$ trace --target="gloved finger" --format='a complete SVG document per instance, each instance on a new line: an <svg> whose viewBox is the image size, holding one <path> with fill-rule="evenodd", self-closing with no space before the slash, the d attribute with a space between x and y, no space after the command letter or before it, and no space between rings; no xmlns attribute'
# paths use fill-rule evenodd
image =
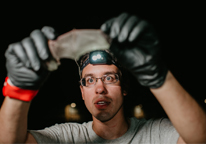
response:
<svg viewBox="0 0 206 144"><path fill-rule="evenodd" d="M109 35L111 38L115 39L120 33L122 27L128 18L129 16L129 14L125 13L122 14L116 18L114 22L112 24L111 29Z"/></svg>
<svg viewBox="0 0 206 144"><path fill-rule="evenodd" d="M28 57L22 45L20 44L22 43L16 43L9 45L9 46L5 54L6 58L11 61L12 60L17 59L13 57L17 57L18 60L22 62L25 67L30 68L31 68L31 65L29 60L28 62ZM17 62L12 62L15 63Z"/></svg>
<svg viewBox="0 0 206 144"><path fill-rule="evenodd" d="M135 24L137 24L137 23L139 19L135 16L130 16L123 26L120 33L118 37L118 40L120 43L126 41L132 29L134 28Z"/></svg>
<svg viewBox="0 0 206 144"><path fill-rule="evenodd" d="M47 39L54 40L56 39L58 35L55 29L51 27L47 26L44 26L41 30L44 35L45 35Z"/></svg>
<svg viewBox="0 0 206 144"><path fill-rule="evenodd" d="M143 20L141 21L134 27L129 36L129 39L128 37L129 42L132 42L138 38L138 37L142 32L143 31L148 27L148 23L145 21Z"/></svg>
<svg viewBox="0 0 206 144"><path fill-rule="evenodd" d="M29 60L32 67L35 71L38 71L40 69L41 65L41 63L36 49L33 41L30 37L28 37L22 40L22 44L26 53L28 57L28 61Z"/></svg>
<svg viewBox="0 0 206 144"><path fill-rule="evenodd" d="M50 54L50 53L48 45L48 41L46 37L44 35L40 30L34 30L30 35L30 36L32 39L36 47L37 51L37 52L39 56L42 60L47 60L49 58Z"/></svg>
<svg viewBox="0 0 206 144"><path fill-rule="evenodd" d="M124 49L122 49L120 44L116 41L112 41L111 46L110 44L110 49L113 54L114 54L118 61L119 60L120 60L122 53L124 53ZM121 52L120 50L121 48Z"/></svg>
<svg viewBox="0 0 206 144"><path fill-rule="evenodd" d="M109 34L112 24L116 18L112 18L110 19L103 24L102 24L100 28L104 33Z"/></svg>

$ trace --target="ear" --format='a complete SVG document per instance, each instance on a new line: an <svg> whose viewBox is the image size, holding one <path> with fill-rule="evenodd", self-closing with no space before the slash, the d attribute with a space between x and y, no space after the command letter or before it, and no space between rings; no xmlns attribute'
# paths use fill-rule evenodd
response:
<svg viewBox="0 0 206 144"><path fill-rule="evenodd" d="M127 91L125 90L123 90L123 96L126 96L127 95Z"/></svg>
<svg viewBox="0 0 206 144"><path fill-rule="evenodd" d="M83 86L80 85L81 95L82 93L82 98L84 101L84 95L83 90Z"/></svg>

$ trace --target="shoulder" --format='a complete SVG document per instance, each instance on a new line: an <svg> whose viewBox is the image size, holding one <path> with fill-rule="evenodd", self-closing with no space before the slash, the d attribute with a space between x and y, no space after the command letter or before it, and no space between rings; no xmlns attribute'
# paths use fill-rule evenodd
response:
<svg viewBox="0 0 206 144"><path fill-rule="evenodd" d="M63 134L62 133L67 135L70 134L68 135L73 135L73 136L87 133L88 129L91 127L92 123L92 121L88 122L85 122L81 124L79 123L74 123L68 122L70 123L57 124L51 127L53 129L57 129L55 130L59 132L59 134Z"/></svg>
<svg viewBox="0 0 206 144"><path fill-rule="evenodd" d="M84 129L91 125L92 121L88 122L85 122L81 124L79 123L71 123L73 122L58 124L57 124L52 127L58 127L60 129L79 129L83 128Z"/></svg>
<svg viewBox="0 0 206 144"><path fill-rule="evenodd" d="M29 131L35 138L38 142L38 139L45 139L47 138L55 141L56 142L74 142L83 139L88 136L88 130L92 124L92 122L86 122L81 124L77 123L69 123L55 124L54 126L48 127L42 130L38 130L34 131L33 130Z"/></svg>
<svg viewBox="0 0 206 144"><path fill-rule="evenodd" d="M135 131L136 131L136 137L139 138L143 139L144 142L150 142L163 143L174 142L178 139L179 135L174 127L168 118L151 119L147 120L143 119L140 120L135 118L132 118L132 122L133 120L136 128L137 127Z"/></svg>
<svg viewBox="0 0 206 144"><path fill-rule="evenodd" d="M160 118L158 119L152 119L148 120L147 124L151 126L152 128L157 129L161 131L168 130L170 129L175 130L174 126L173 125L169 119L167 118Z"/></svg>
<svg viewBox="0 0 206 144"><path fill-rule="evenodd" d="M134 117L133 116L130 120L134 122L136 124L143 126L161 126L159 125L166 126L172 126L172 124L168 118L164 118L152 119L147 120L145 119L138 119Z"/></svg>
<svg viewBox="0 0 206 144"><path fill-rule="evenodd" d="M148 120L142 119L131 118L131 126L136 127L135 129L140 132L144 132L152 134L159 134L164 135L170 133L176 133L176 130L169 119L167 118L151 119Z"/></svg>

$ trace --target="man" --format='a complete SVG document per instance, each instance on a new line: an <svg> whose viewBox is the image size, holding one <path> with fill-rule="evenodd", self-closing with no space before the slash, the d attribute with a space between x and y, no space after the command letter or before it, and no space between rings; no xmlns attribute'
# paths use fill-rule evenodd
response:
<svg viewBox="0 0 206 144"><path fill-rule="evenodd" d="M110 49L121 65L120 66L110 53L105 51L94 51L84 56L79 62L81 81L81 93L86 106L92 115L93 121L81 124L68 123L57 125L38 131L27 131L27 116L30 102L37 93L40 87L49 75L49 73L41 61L47 61L50 57L47 42L48 39L54 39L55 35L53 29L46 27L41 30L43 31L36 30L31 33L30 37L23 39L21 42L10 45L6 53L8 76L4 88L5 99L2 106L0 114L0 142L3 143L90 143L206 143L206 117L205 113L193 98L184 90L171 73L165 66L160 58L160 49L159 42L152 27L146 22L134 16L124 13L119 16L108 21L102 25L101 29L112 38L112 41ZM138 120L135 118L125 118L123 112L123 99L127 92L122 85L124 74L121 70L125 66L136 78L141 85L148 87L160 103L164 109L172 123L166 119L143 121ZM103 56L106 60L95 61L91 56L96 56L96 58Z"/></svg>

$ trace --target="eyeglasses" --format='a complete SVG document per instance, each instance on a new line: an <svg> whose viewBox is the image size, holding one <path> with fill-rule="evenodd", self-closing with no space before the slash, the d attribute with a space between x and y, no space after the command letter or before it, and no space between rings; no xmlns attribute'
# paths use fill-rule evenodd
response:
<svg viewBox="0 0 206 144"><path fill-rule="evenodd" d="M83 86L88 87L94 86L96 84L97 80L97 79L101 79L104 84L113 84L119 81L119 75L117 74L109 74L105 75L101 76L103 77L98 78L90 76L85 77L80 80L80 84Z"/></svg>

